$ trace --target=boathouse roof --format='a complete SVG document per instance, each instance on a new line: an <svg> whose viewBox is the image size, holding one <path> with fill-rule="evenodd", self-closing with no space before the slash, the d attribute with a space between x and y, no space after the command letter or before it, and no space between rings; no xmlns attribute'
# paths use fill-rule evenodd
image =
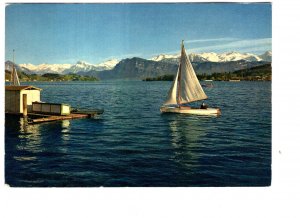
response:
<svg viewBox="0 0 300 218"><path fill-rule="evenodd" d="M14 91L29 90L42 90L42 89L32 86L17 86L7 85L6 87L5 85L5 90L10 91Z"/></svg>

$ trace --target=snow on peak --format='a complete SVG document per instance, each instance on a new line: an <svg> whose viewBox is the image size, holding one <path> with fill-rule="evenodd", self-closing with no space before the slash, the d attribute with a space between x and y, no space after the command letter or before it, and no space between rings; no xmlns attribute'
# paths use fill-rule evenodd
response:
<svg viewBox="0 0 300 218"><path fill-rule="evenodd" d="M25 68L29 70L33 73L41 74L50 73L56 73L61 74L72 73L85 72L93 70L98 71L109 70L115 67L115 66L119 61L115 59L111 59L102 63L94 65L82 60L77 61L75 64L47 64L45 63L37 65L34 65L30 63L24 64L20 64L20 67Z"/></svg>
<svg viewBox="0 0 300 218"><path fill-rule="evenodd" d="M62 73L63 71L71 66L71 64L50 64L42 63L44 64L34 65L29 63L27 64L20 64L19 66L27 69L34 72L35 73Z"/></svg>
<svg viewBox="0 0 300 218"><path fill-rule="evenodd" d="M222 53L220 54L212 52L196 53L191 53L190 52L189 57L192 62L207 62L205 61L214 62L220 62L237 61L241 60L250 61L271 61L272 52L271 54L270 50L262 55L257 55L249 53L241 53L234 51L229 51L231 52ZM158 61L173 62L178 61L179 57L179 55L167 55L161 54L159 55L154 57L148 60Z"/></svg>
<svg viewBox="0 0 300 218"><path fill-rule="evenodd" d="M149 60L156 61L160 61L166 59L170 59L179 58L180 55L179 54L173 55L163 54L159 54L159 55L152 58Z"/></svg>
<svg viewBox="0 0 300 218"><path fill-rule="evenodd" d="M272 51L266 51L264 54L260 55L260 59L261 58L265 61L271 62L272 60Z"/></svg>
<svg viewBox="0 0 300 218"><path fill-rule="evenodd" d="M91 64L87 62L80 60L73 64L49 64L45 63L36 65L30 63L20 64L19 66L31 73L43 74L48 73L57 73L61 74L94 71L98 71L111 70L120 62L116 59L110 59L98 64ZM247 61L263 61L272 62L272 51L267 51L261 55L257 55L249 53L241 53L232 51L230 52L220 54L212 52L194 53L190 53L189 57L192 62L223 62L244 60ZM170 63L178 63L181 54L160 54L156 56L148 59L154 61L162 61Z"/></svg>
<svg viewBox="0 0 300 218"><path fill-rule="evenodd" d="M219 62L219 58L217 53L212 52L208 52L206 53L202 53L197 55L199 56L207 60L207 61L214 62Z"/></svg>
<svg viewBox="0 0 300 218"><path fill-rule="evenodd" d="M112 59L108 60L102 63L98 64L98 66L103 68L110 69L114 68L119 62L117 59Z"/></svg>
<svg viewBox="0 0 300 218"><path fill-rule="evenodd" d="M251 61L261 61L261 58L259 56L252 54L246 53L230 52L228 53L223 53L219 55L219 61L217 62L221 62L236 61L242 60Z"/></svg>

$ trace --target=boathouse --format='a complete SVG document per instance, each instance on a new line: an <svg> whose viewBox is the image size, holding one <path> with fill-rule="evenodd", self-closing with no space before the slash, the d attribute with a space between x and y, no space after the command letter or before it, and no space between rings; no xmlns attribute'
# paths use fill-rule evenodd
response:
<svg viewBox="0 0 300 218"><path fill-rule="evenodd" d="M32 111L32 102L40 101L40 93L42 89L32 86L21 86L7 85L9 86L5 86L5 113L16 114L23 114L23 107L27 107L27 111L30 112ZM24 102L23 104L23 100L25 100Z"/></svg>

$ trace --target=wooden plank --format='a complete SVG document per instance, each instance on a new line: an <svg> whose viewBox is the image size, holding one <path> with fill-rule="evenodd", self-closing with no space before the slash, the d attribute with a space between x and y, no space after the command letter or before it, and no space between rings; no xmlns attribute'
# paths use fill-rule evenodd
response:
<svg viewBox="0 0 300 218"><path fill-rule="evenodd" d="M85 118L89 117L89 114L69 114L71 115L63 116L50 116L34 119L32 119L29 123L29 124L33 124L47 122L63 120L76 119Z"/></svg>

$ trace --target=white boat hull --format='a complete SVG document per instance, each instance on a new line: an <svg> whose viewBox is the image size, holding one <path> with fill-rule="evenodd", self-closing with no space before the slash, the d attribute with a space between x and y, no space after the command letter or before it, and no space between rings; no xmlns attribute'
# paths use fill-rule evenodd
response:
<svg viewBox="0 0 300 218"><path fill-rule="evenodd" d="M162 106L160 109L161 112L164 113L175 113L186 114L203 115L209 116L211 115L216 116L221 115L221 110L218 108L211 108L203 109L199 108L183 107L178 107L166 106Z"/></svg>

